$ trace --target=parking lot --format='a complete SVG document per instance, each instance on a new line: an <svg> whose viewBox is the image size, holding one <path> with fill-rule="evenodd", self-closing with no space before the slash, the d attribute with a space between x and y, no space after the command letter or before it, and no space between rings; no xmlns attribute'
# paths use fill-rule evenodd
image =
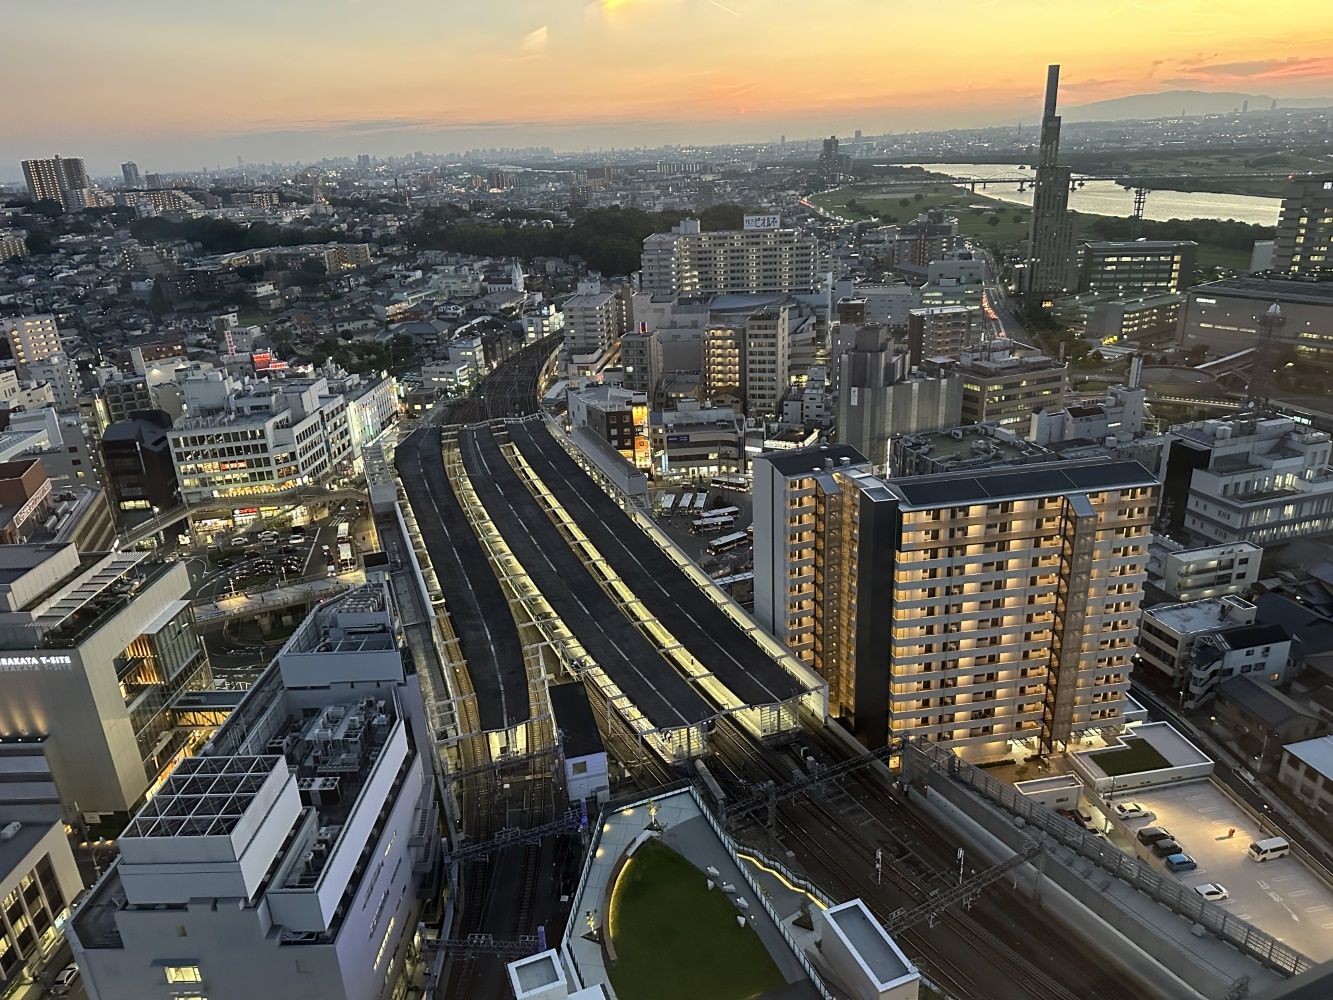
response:
<svg viewBox="0 0 1333 1000"><path fill-rule="evenodd" d="M1131 833L1149 825L1166 827L1198 865L1198 869L1177 875L1189 887L1213 882L1225 886L1231 897L1220 905L1317 961L1333 960L1333 891L1294 854L1262 863L1251 861L1246 853L1251 842L1268 836L1254 819L1223 792L1208 782L1198 782L1159 791L1149 790L1119 799L1140 802L1153 816L1129 821L1126 825ZM1162 869L1162 863L1135 841L1137 854ZM1117 847L1125 841L1116 836Z"/></svg>

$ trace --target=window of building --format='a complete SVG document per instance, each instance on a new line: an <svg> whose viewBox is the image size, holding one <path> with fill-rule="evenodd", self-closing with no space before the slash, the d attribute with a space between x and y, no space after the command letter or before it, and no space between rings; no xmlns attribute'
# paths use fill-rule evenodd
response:
<svg viewBox="0 0 1333 1000"><path fill-rule="evenodd" d="M573 763L572 768L572 773L575 775L581 775L586 774L588 770L588 766L586 761L578 761Z"/></svg>
<svg viewBox="0 0 1333 1000"><path fill-rule="evenodd" d="M167 965L164 970L167 983L202 983L202 977L199 966L194 965Z"/></svg>

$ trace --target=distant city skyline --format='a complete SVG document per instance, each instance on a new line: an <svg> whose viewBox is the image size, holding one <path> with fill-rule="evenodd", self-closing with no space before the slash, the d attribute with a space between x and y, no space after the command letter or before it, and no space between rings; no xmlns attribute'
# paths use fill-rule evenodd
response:
<svg viewBox="0 0 1333 1000"><path fill-rule="evenodd" d="M1235 0L1097 4L1055 15L1038 0L961 0L946 12L859 0L829 0L813 9L753 0L573 0L561 3L400 0L389 8L359 0L288 0L280 5L244 0L216 8L133 0L110 6L90 0L66 0L61 10L79 19L76 33L30 4L10 12L11 78L44 81L0 110L0 126L15 160L56 154L85 156L93 173L114 176L128 159L148 170L187 170L246 161L308 160L359 153L459 152L472 147L549 145L559 150L685 143L708 144L921 128L960 128L1038 119L1041 68L1054 59L1065 65L1064 106L1170 89L1237 90L1282 98L1333 94L1333 58L1309 30L1323 5L1303 0L1270 5L1256 26L1252 7ZM0 175L14 179L16 164L4 163Z"/></svg>

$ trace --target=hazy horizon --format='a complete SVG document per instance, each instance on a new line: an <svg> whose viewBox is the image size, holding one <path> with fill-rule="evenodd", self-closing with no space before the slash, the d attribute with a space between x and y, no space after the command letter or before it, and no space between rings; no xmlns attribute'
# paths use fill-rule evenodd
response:
<svg viewBox="0 0 1333 1000"><path fill-rule="evenodd" d="M875 0L824 0L814 13L762 0L514 0L501 6L461 0L446 4L401 0L390 8L360 0L286 0L281 6L246 0L200 10L156 0L63 0L60 20L30 5L9 13L11 79L43 82L0 110L9 162L0 163L0 176L18 178L18 160L58 154L85 157L94 175L113 175L125 159L147 171L182 171L247 162L285 162L367 154L458 153L477 147L551 146L559 151L808 138L823 135L1002 125L1037 120L1046 63L1062 62L1062 108L1128 95L1183 89L1261 93L1285 99L1333 94L1332 39L1310 37L1323 5L1293 0L1268 7L1262 32L1255 34L1251 7L1236 0L1184 0L1162 9L1137 0L1052 11L1042 0L959 0L945 21L932 8L890 9ZM61 28L76 16L81 30Z"/></svg>

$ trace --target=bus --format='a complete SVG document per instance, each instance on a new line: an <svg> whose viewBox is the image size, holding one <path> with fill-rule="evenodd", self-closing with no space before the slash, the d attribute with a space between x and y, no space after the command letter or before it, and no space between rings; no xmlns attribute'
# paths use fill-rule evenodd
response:
<svg viewBox="0 0 1333 1000"><path fill-rule="evenodd" d="M690 531L694 534L709 534L734 527L735 517L708 517L695 519L692 523Z"/></svg>
<svg viewBox="0 0 1333 1000"><path fill-rule="evenodd" d="M337 531L337 540L340 542L345 542L349 540L350 536L350 523L346 522L338 524Z"/></svg>
<svg viewBox="0 0 1333 1000"><path fill-rule="evenodd" d="M706 548L709 554L715 556L739 547L749 542L751 538L744 532L734 532L719 537L709 542Z"/></svg>
<svg viewBox="0 0 1333 1000"><path fill-rule="evenodd" d="M743 492L749 492L749 479L743 475L715 476L711 481L712 488L724 491Z"/></svg>
<svg viewBox="0 0 1333 1000"><path fill-rule="evenodd" d="M707 492L703 492L696 494L693 507L697 511L703 511L708 501L708 496Z"/></svg>
<svg viewBox="0 0 1333 1000"><path fill-rule="evenodd" d="M662 501L660 509L660 515L664 517L671 517L677 498L675 494L668 494Z"/></svg>
<svg viewBox="0 0 1333 1000"><path fill-rule="evenodd" d="M734 506L727 506L704 511L703 517L712 518L730 517L734 519L740 514L739 508Z"/></svg>
<svg viewBox="0 0 1333 1000"><path fill-rule="evenodd" d="M681 496L676 508L677 513L687 513L691 510L694 499L694 493L690 491L686 491Z"/></svg>
<svg viewBox="0 0 1333 1000"><path fill-rule="evenodd" d="M343 541L338 544L338 558L339 568L343 570L355 568L356 564L356 559L353 553L350 542Z"/></svg>

